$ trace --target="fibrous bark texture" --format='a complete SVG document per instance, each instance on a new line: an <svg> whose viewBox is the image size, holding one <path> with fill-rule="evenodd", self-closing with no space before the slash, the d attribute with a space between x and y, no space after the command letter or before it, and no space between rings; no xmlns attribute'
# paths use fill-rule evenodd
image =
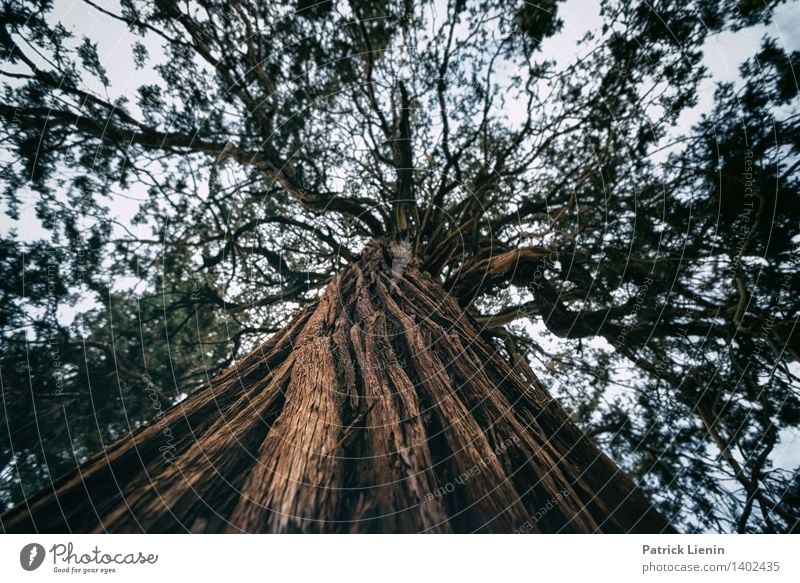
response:
<svg viewBox="0 0 800 583"><path fill-rule="evenodd" d="M301 312L280 332L213 381L208 388L178 404L149 425L112 444L75 471L2 517L6 531L83 532L659 532L671 529L632 482L572 422L521 361L511 365L495 346L481 338L478 328L439 283L417 268L407 245L373 241L358 260L341 273L318 300Z"/></svg>

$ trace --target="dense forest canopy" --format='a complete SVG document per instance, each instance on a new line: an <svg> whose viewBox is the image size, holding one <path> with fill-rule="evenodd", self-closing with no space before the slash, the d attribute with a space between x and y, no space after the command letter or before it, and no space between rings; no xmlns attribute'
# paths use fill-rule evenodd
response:
<svg viewBox="0 0 800 583"><path fill-rule="evenodd" d="M538 2L369 0L260 2L244 0L76 2L97 28L64 25L58 1L4 0L0 9L3 227L0 245L0 375L3 403L0 449L0 502L8 509L113 440L207 385L208 380L283 327L293 313L313 300L375 237L395 241L469 313L483 335L512 362L526 362L582 428L653 497L663 514L682 530L780 532L796 530L800 514L799 458L789 455L800 432L800 372L797 362L800 125L798 115L797 52L788 50L772 24L775 11L797 6L761 0L601 1L588 8L552 0ZM732 82L717 83L712 106L688 126L709 73L703 50L715 35L767 30ZM104 28L125 33L111 60L91 33ZM563 27L576 21L587 29L567 35ZM598 13L582 22L575 10Z"/></svg>

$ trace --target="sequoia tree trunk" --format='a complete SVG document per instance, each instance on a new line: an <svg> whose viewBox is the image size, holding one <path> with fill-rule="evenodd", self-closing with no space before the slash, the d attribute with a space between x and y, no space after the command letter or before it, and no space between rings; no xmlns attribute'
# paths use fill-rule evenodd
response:
<svg viewBox="0 0 800 583"><path fill-rule="evenodd" d="M73 472L1 517L6 532L221 532L660 532L672 529L627 476L582 434L522 363L512 366L493 346L482 339L475 324L433 278L419 270L401 246L377 241L368 245L359 261L344 269L316 302L302 310L284 329L198 392L143 428L114 443Z"/></svg>

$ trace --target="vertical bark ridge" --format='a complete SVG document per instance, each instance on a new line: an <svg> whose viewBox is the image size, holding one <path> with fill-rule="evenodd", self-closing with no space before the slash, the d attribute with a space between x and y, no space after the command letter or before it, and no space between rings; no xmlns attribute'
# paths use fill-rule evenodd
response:
<svg viewBox="0 0 800 583"><path fill-rule="evenodd" d="M344 395L339 392L333 349L333 341L329 333L335 321L335 301L328 292L321 300L315 312L304 328L294 352L294 359L284 407L258 451L258 459L246 482L243 493L231 517L231 529L247 531L248 525L259 524L269 531L290 532L318 532L335 520L342 488L341 441Z"/></svg>
<svg viewBox="0 0 800 583"><path fill-rule="evenodd" d="M535 438L542 433L533 431L539 427L523 424L515 414L513 407L497 389L497 385L484 372L484 365L475 356L474 345L479 337L476 330L464 336L470 326L459 307L445 296L435 303L426 300L426 309L433 313L443 312L456 314L448 331L428 318L426 327L432 335L417 352L423 354L433 351L446 366L451 383L453 395L457 396L482 428L491 447L490 456L497 458L509 480L515 487L515 498L507 496L509 509L518 504L535 509L547 505L551 498L556 498L546 517L549 531L566 523L561 508L572 506L568 514L573 517L580 511L567 497L571 488L567 479L557 471L557 465L548 454L547 441L542 443ZM577 517L581 531L594 529L598 526L589 516ZM484 497L495 494L490 489L483 493ZM520 449L528 453L524 458L518 455ZM552 496L551 492L567 494L560 497ZM535 464L536 459L544 457L544 463Z"/></svg>
<svg viewBox="0 0 800 583"><path fill-rule="evenodd" d="M414 259L399 255L400 245L374 240L360 258L331 282L323 295L265 343L211 381L209 388L168 410L161 420L131 433L55 483L56 495L45 491L1 517L7 532L46 531L345 532L661 532L671 528L634 484L576 426L527 369L507 362L497 347L482 338L478 327L437 281L419 270ZM172 433L169 456L164 454L165 424ZM58 501L68 516L59 516Z"/></svg>
<svg viewBox="0 0 800 583"><path fill-rule="evenodd" d="M389 311L400 323L408 355L410 359L409 368L418 372L415 385L418 393L425 391L432 405L430 413L437 416L450 452L452 456L442 461L450 466L449 474L453 480L467 473L467 479L459 484L461 496L453 499L466 501L467 505L456 512L463 513L462 526L468 530L483 530L491 522L500 530L512 530L527 519L527 514L524 507L518 503L518 495L508 480L495 452L496 448L488 440L479 422L457 396L453 381L441 359L437 357L431 339L426 340L420 330L425 324L416 322L388 294L383 287L383 298ZM490 493L484 488L491 483ZM506 501L503 505L499 505L500 500ZM471 470L476 476L469 476Z"/></svg>
<svg viewBox="0 0 800 583"><path fill-rule="evenodd" d="M363 478L358 485L361 490L356 515L368 531L415 532L429 529L435 532L449 532L447 516L441 504L425 505L419 504L423 497L435 487L435 477L430 469L432 464L426 431L419 414L418 403L411 380L404 370L401 359L389 340L389 323L380 304L373 302L372 294L378 282L374 277L375 270L365 274L360 268L356 273L358 288L355 316L358 323L351 327L351 338L356 358L355 362L364 380L363 384L365 399L370 404L362 430L364 447L360 474Z"/></svg>

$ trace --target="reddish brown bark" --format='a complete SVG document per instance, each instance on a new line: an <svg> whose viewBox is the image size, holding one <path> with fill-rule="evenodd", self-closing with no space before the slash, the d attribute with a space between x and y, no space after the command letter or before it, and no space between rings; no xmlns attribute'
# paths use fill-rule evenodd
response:
<svg viewBox="0 0 800 583"><path fill-rule="evenodd" d="M318 301L304 309L279 333L212 382L210 387L169 410L164 418L114 443L76 471L2 517L7 531L217 532L662 532L671 528L627 477L584 436L521 362L513 368L494 347L482 339L476 326L437 282L381 242L373 242L359 259L336 278Z"/></svg>

